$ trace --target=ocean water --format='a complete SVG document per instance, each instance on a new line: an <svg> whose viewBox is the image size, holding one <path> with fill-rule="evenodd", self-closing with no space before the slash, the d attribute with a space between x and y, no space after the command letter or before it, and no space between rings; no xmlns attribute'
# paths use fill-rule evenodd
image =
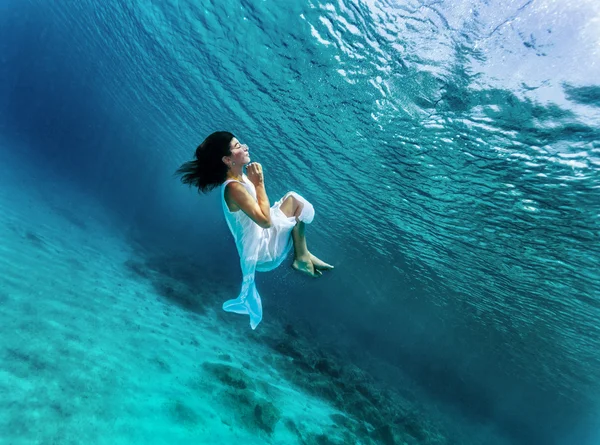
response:
<svg viewBox="0 0 600 445"><path fill-rule="evenodd" d="M0 0L0 444L311 444L598 445L600 441L600 6L597 1L333 1L90 1ZM296 274L287 262L274 272L257 275L265 316L257 331L250 330L246 318L221 311L222 302L237 295L241 278L234 242L227 229L217 193L201 196L181 185L172 174L214 130L229 130L249 146L254 160L262 163L271 204L293 189L314 203L317 218L307 231L309 249L337 268L315 281Z"/></svg>

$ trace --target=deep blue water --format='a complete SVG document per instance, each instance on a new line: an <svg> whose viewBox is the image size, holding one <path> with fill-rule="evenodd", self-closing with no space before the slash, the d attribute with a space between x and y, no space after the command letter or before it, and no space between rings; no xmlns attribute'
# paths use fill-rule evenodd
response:
<svg viewBox="0 0 600 445"><path fill-rule="evenodd" d="M267 1L63 2L2 0L0 10L0 148L41 172L69 181L71 187L100 201L142 247L166 258L189 256L203 273L235 290L240 276L234 245L222 218L218 194L195 196L171 176L210 131L231 130L264 166L271 203L290 189L298 190L316 206L318 219L308 233L309 243L320 256L336 265L336 271L319 282L307 282L283 270L258 276L268 325L270 318L286 317L314 328L316 341L349 351L366 350L405 374L435 402L455 410L471 421L495 426L516 444L600 444L600 26L600 6L592 1L569 4L540 0L500 2L394 1ZM391 385L402 385L389 373L377 376Z"/></svg>

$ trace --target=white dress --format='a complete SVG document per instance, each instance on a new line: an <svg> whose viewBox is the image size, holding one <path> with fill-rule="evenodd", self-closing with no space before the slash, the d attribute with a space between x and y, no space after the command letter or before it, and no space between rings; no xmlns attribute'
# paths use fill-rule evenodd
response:
<svg viewBox="0 0 600 445"><path fill-rule="evenodd" d="M304 204L300 215L298 219L308 224L312 222L315 213L312 204L295 192L289 192L270 208L271 228L262 228L241 210L234 212L230 211L225 200L225 189L228 183L235 181L241 183L255 200L257 200L255 187L244 173L243 181L229 180L225 181L221 188L221 195L224 215L230 230L234 238L239 255L243 279L240 295L235 299L226 301L222 306L225 311L250 315L250 328L255 329L262 319L262 305L260 295L256 289L254 280L256 271L263 272L270 271L279 266L289 253L293 245L291 232L296 223L295 217L287 217L280 209L283 200L292 195Z"/></svg>

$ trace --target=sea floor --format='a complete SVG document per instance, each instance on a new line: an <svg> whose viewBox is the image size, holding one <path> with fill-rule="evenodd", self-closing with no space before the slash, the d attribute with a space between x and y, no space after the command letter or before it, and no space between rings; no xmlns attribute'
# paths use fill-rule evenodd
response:
<svg viewBox="0 0 600 445"><path fill-rule="evenodd" d="M505 444L491 426L458 424L433 402L419 397L416 388L387 389L341 354L321 348L301 327L270 321L252 332L245 322L230 323L237 315L221 312L220 303L231 296L231 289L179 266L171 273L166 259L159 260L135 244L100 204L66 184L48 180L4 153L1 157L3 175L0 182L0 438L1 444L320 444Z"/></svg>

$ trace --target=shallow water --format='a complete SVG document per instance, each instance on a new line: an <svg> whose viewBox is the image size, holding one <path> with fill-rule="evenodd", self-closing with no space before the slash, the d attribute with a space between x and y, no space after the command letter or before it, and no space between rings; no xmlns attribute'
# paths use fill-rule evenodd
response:
<svg viewBox="0 0 600 445"><path fill-rule="evenodd" d="M389 424L395 443L466 443L484 431L500 443L595 444L600 436L600 328L599 222L600 114L600 6L591 1L568 4L547 1L499 2L227 2L212 4L184 1L56 4L40 1L5 1L0 7L0 137L2 201L3 302L12 335L3 337L2 393L11 394L0 415L13 443L56 440L60 425L66 438L85 433L91 442L157 442L208 440L216 424L193 422L206 414L191 389L157 399L107 395L107 387L131 388L151 398L162 377L153 377L142 390L129 380L145 370L126 348L100 371L120 383L101 381L91 388L99 405L62 404L60 409L83 416L70 425L50 408L57 394L44 394L37 405L16 403L29 397L11 392L15 379L33 391L66 377L73 363L93 363L94 350L111 351L133 340L126 325L145 324L139 343L153 332L155 342L197 336L204 363L232 347L276 357L277 386L287 385L326 404L321 419L338 410L353 420ZM236 292L239 281L235 251L221 215L217 196L199 197L178 185L171 175L209 132L227 128L249 145L253 159L263 164L272 203L291 188L314 202L318 216L309 232L309 247L337 268L320 282L307 282L286 268L259 276L266 324L260 340L244 347L248 334L242 321L219 313L220 302ZM339 351L337 361L359 367L387 391L399 391L401 411L421 412L437 435L410 434L375 398L370 404L381 410L373 418L333 392L326 395L304 384L317 365L316 355ZM324 425L301 434L281 416L272 432L243 422L226 424L220 444L260 429L258 443L321 440L319 434L333 435ZM308 362L281 367L290 350L269 345L287 323L320 350ZM171 345L157 352L171 380L199 371L211 379L211 365L185 361L191 351ZM348 441L340 431L375 442L391 440L382 429L367 432L338 420L335 440ZM85 429L79 419L97 418L99 408L111 413L107 423ZM356 380L321 372L326 386L339 381L358 391ZM35 435L14 421L29 416L45 426ZM136 411L152 409L143 431L135 432ZM288 399L257 390L251 393L276 405ZM52 365L66 341L70 364ZM218 425L233 408L226 403L213 413ZM175 312L167 329L155 313ZM132 415L126 426L116 428L125 408ZM94 335L105 323L113 323L110 335ZM188 419L169 423L169 411ZM110 304L117 285L120 304ZM242 360L231 353L233 366L242 366ZM82 337L69 345L73 331ZM200 299L196 289L209 289Z"/></svg>

